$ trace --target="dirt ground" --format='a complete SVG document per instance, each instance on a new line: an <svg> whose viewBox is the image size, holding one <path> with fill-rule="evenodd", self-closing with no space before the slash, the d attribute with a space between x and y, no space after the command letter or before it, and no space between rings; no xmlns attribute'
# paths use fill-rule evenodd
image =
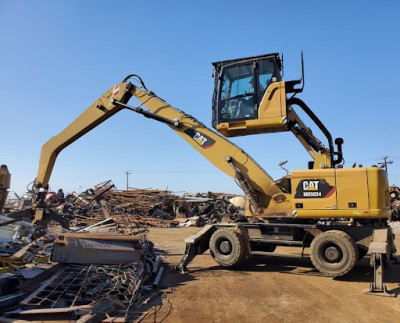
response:
<svg viewBox="0 0 400 323"><path fill-rule="evenodd" d="M212 258L208 250L204 255L197 256L188 267L189 272L185 274L175 272L168 268L163 278L161 287L163 292L162 296L152 299L143 310L145 315L141 322L292 322L400 322L400 298L372 296L363 294L373 280L373 272L369 265L369 259L365 258L358 263L351 273L339 279L334 279L322 275L314 269L306 251L305 258L299 258L300 248L278 248L275 252L266 256L252 255L243 265L229 270L219 266ZM148 237L162 253L164 262L171 265L176 265L183 255L185 238L198 231L198 228L190 227L188 228L151 229ZM400 265L394 264L385 273L384 278L389 291L400 293ZM400 251L400 237L396 242Z"/></svg>

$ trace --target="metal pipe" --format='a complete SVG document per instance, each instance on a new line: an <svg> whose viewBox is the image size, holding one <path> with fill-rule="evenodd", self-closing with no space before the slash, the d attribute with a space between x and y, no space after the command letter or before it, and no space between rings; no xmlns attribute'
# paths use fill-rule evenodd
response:
<svg viewBox="0 0 400 323"><path fill-rule="evenodd" d="M160 268L153 283L153 288L155 289L159 287L159 284L161 280L164 270L164 267L160 267Z"/></svg>
<svg viewBox="0 0 400 323"><path fill-rule="evenodd" d="M155 274L157 273L161 260L161 258L159 257L157 257L153 267L153 271L151 271Z"/></svg>
<svg viewBox="0 0 400 323"><path fill-rule="evenodd" d="M148 263L146 263L146 267L147 273L150 273L151 275L151 271L150 264Z"/></svg>
<svg viewBox="0 0 400 323"><path fill-rule="evenodd" d="M83 228L76 230L73 232L77 232L93 228L93 227L100 226L106 223L111 221L115 224L112 218L108 218L104 220L103 220L92 225L87 226Z"/></svg>

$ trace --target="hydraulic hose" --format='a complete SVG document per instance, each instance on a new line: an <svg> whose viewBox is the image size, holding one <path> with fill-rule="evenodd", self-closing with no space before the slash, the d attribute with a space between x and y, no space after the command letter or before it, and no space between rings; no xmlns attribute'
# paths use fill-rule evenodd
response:
<svg viewBox="0 0 400 323"><path fill-rule="evenodd" d="M341 163L343 159L341 146L344 140L338 137L335 141L338 147L338 152L335 152L334 149L332 137L329 131L314 113L306 104L305 102L300 99L296 97L293 97L287 100L287 105L296 105L303 109L304 112L311 118L328 140L330 157L332 162L332 168L334 168L337 164ZM336 154L338 157L335 161L334 157Z"/></svg>

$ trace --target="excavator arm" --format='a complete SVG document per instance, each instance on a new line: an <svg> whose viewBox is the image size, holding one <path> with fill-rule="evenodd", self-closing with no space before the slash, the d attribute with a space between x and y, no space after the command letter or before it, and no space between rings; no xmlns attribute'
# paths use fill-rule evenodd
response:
<svg viewBox="0 0 400 323"><path fill-rule="evenodd" d="M128 77L121 83L117 84L109 89L86 110L60 133L49 140L42 148L39 165L38 174L34 184L36 195L35 221L41 221L45 213L44 198L48 188L49 181L57 156L63 149L122 109L128 109L150 118L166 124L208 160L225 173L236 180L243 190L249 202L249 211L261 215L270 204L271 200L276 201L272 197L279 196L282 201L283 192L269 175L247 154L240 148L220 135L211 130L192 116L186 114L178 109L174 108L145 87L143 81L137 77L141 86L137 86L127 81ZM141 103L137 108L126 104L133 96ZM145 106L148 110L141 108ZM289 215L289 207L288 214L279 215Z"/></svg>
<svg viewBox="0 0 400 323"><path fill-rule="evenodd" d="M132 95L131 88L131 83L118 83L109 89L86 110L60 133L58 135L54 136L47 142L42 147L37 177L34 184L34 188L38 189L42 188L47 189L49 180L57 157L62 150L100 124L122 109L122 107L117 105L112 104L111 100L115 99L125 103L128 102Z"/></svg>
<svg viewBox="0 0 400 323"><path fill-rule="evenodd" d="M40 158L38 173L33 185L33 191L36 196L33 210L25 210L20 212L16 212L13 217L19 217L34 216L34 222L45 222L50 220L54 220L60 223L63 227L68 228L68 221L50 210L46 209L45 198L48 187L49 180L57 157L60 152L69 145L103 122L122 109L122 107L112 104L111 100L115 99L125 103L132 97L131 87L130 83L123 82L115 85L108 90L59 134L53 137L43 145Z"/></svg>

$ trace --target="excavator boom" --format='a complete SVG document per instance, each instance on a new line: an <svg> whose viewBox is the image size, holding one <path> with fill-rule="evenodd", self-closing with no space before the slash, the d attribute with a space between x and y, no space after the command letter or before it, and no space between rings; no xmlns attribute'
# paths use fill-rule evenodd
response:
<svg viewBox="0 0 400 323"><path fill-rule="evenodd" d="M308 170L298 170L283 178L275 181L248 155L240 148L225 138L208 128L193 117L173 107L147 89L140 77L132 74L106 92L75 120L59 134L50 139L43 147L41 155L38 174L34 187L37 193L37 202L35 210L35 219L40 220L45 209L43 202L54 163L59 152L67 146L122 109L128 109L167 125L220 170L234 179L242 189L247 199L246 214L274 218L301 218L305 219L322 218L387 218L388 210L387 201L381 193L387 189L387 179L381 170L372 168L353 170L346 170L341 167L342 157L341 146L343 141L340 137L335 140L338 150L334 151L332 138L329 132L318 118L303 101L293 96L288 98L288 94L301 92L303 88L294 88L300 81L282 81L281 62L277 53L214 63L215 89L213 99L213 127L226 137L286 131L291 131L309 153L313 160L309 164ZM328 144L326 148L298 116L292 107L296 105L302 109L326 137ZM126 104L133 96L139 103L136 108ZM368 183L361 188L353 183ZM133 84L127 80L133 77L137 82Z"/></svg>
<svg viewBox="0 0 400 323"><path fill-rule="evenodd" d="M115 85L107 91L76 119L61 132L49 140L42 148L38 173L34 186L37 191L46 191L49 180L57 156L64 148L122 109L126 108L142 114L147 117L165 123L215 166L228 175L235 178L244 191L249 200L253 210L259 214L263 213L263 208L268 206L273 195L282 193L281 189L276 185L274 181L254 160L239 147L208 128L192 116L186 114L182 111L173 107L144 87L136 86L126 80L123 82ZM126 104L132 96L140 102L140 106L136 108L131 107ZM43 200L44 196L42 192L38 200ZM145 106L149 110L144 110L141 106Z"/></svg>

